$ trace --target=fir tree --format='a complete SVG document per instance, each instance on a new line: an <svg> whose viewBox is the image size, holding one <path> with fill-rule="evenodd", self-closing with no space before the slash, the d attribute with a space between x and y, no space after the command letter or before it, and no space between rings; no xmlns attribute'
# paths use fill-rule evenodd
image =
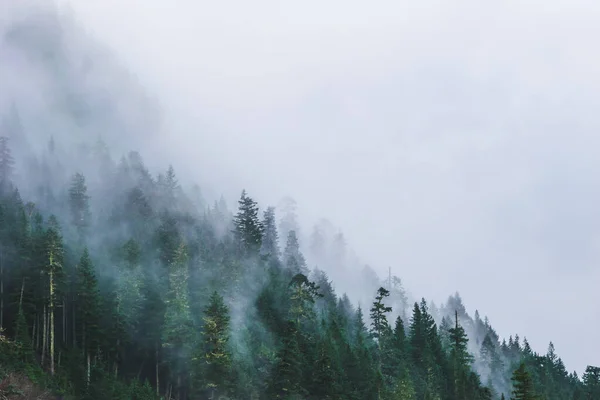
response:
<svg viewBox="0 0 600 400"><path fill-rule="evenodd" d="M47 301L48 337L44 339L48 344L48 348L51 374L54 374L55 368L55 309L57 302L57 290L63 274L64 250L62 237L60 233L58 223L55 217L51 216L49 219L49 226L45 233L46 265L45 271L48 277L47 286L48 290ZM45 356L43 351L42 358Z"/></svg>
<svg viewBox="0 0 600 400"><path fill-rule="evenodd" d="M533 382L529 373L526 369L525 364L521 363L519 367L514 371L511 379L513 383L513 388L511 400L537 400L537 397L534 392Z"/></svg>
<svg viewBox="0 0 600 400"><path fill-rule="evenodd" d="M298 239L294 230L290 230L288 234L285 248L283 254L283 262L285 267L294 274L308 274L308 270L306 266L306 262L304 257L300 251Z"/></svg>
<svg viewBox="0 0 600 400"><path fill-rule="evenodd" d="M178 248L169 268L169 286L167 296L162 341L162 345L166 352L166 356L171 365L171 385L175 385L179 398L185 383L186 373L189 369L189 358L193 335L193 324L188 297L188 258L186 246L182 243ZM213 323L214 317L208 316L206 328L214 331Z"/></svg>
<svg viewBox="0 0 600 400"><path fill-rule="evenodd" d="M372 321L371 326L372 326L371 331L372 336L377 340L380 346L381 339L383 333L389 325L387 320L386 313L392 312L392 308L384 305L383 300L384 298L389 296L389 291L382 287L380 287L377 292L376 299L370 311L370 316Z"/></svg>
<svg viewBox="0 0 600 400"><path fill-rule="evenodd" d="M314 316L313 306L317 297L322 297L322 295L318 292L319 288L314 282L309 281L305 275L301 274L296 274L289 284L291 290L291 294L290 298L291 302L290 315L292 319L298 327L299 327L302 320L311 320Z"/></svg>
<svg viewBox="0 0 600 400"><path fill-rule="evenodd" d="M301 386L302 374L300 351L298 343L298 334L297 325L292 321L288 321L283 335L283 343L277 355L277 362L273 372L272 379L269 390L272 399L292 399L296 396L302 394L303 390Z"/></svg>
<svg viewBox="0 0 600 400"><path fill-rule="evenodd" d="M245 189L241 195L239 202L238 200L239 209L234 219L235 231L234 229L235 236L242 250L246 254L253 254L259 251L262 241L264 227L258 217L259 208L256 202L246 194Z"/></svg>
<svg viewBox="0 0 600 400"><path fill-rule="evenodd" d="M582 378L584 386L585 400L600 399L600 367L591 366L587 366Z"/></svg>
<svg viewBox="0 0 600 400"><path fill-rule="evenodd" d="M263 214L263 218L262 225L264 228L264 235L262 239L261 250L261 254L272 259L278 259L280 253L278 241L278 235L275 218L275 207L268 207Z"/></svg>
<svg viewBox="0 0 600 400"><path fill-rule="evenodd" d="M455 310L455 326L449 330L451 347L450 356L452 362L454 377L454 390L456 399L460 399L465 397L467 392L467 384L466 379L468 372L468 368L473 358L467 351L468 339L466 333L458 321L458 312Z"/></svg>
<svg viewBox="0 0 600 400"><path fill-rule="evenodd" d="M204 365L201 375L204 382L203 387L209 390L210 396L215 399L226 392L228 388L228 378L230 373L231 363L231 355L228 349L230 318L228 308L225 304L223 299L217 292L213 292L209 301L209 305L205 309L202 353L197 359L197 361L203 361Z"/></svg>
<svg viewBox="0 0 600 400"><path fill-rule="evenodd" d="M15 163L11 150L8 143L9 139L3 136L0 136L0 189L4 189L8 187L8 185L11 180L14 171L14 167Z"/></svg>
<svg viewBox="0 0 600 400"><path fill-rule="evenodd" d="M90 384L91 364L92 356L97 354L100 343L100 339L98 334L99 324L99 316L101 308L98 284L92 262L87 248L86 247L80 260L78 268L77 305L79 317L78 319L80 326L79 330L80 340L86 361L87 377L86 382Z"/></svg>
<svg viewBox="0 0 600 400"><path fill-rule="evenodd" d="M85 177L80 173L76 173L72 178L69 193L69 201L71 213L71 221L81 239L83 238L90 224L90 218L89 197L87 193L87 187Z"/></svg>

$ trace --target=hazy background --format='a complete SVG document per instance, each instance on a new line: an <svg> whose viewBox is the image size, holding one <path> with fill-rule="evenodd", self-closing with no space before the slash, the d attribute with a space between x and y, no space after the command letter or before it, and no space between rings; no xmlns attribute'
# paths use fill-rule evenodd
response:
<svg viewBox="0 0 600 400"><path fill-rule="evenodd" d="M153 146L163 159L172 160L179 175L190 174L207 190L224 193L232 206L244 186L264 207L289 194L297 200L303 227L325 215L342 228L350 245L383 276L389 265L414 294L439 302L458 289L472 314L476 306L503 337L515 332L527 337L535 351L544 352L551 339L570 370L579 370L600 360L600 313L598 289L600 285L600 195L599 124L600 55L597 45L600 5L591 1L387 1L289 1L93 0L77 1L63 0L93 35L117 51L119 59L164 106L163 136Z"/></svg>

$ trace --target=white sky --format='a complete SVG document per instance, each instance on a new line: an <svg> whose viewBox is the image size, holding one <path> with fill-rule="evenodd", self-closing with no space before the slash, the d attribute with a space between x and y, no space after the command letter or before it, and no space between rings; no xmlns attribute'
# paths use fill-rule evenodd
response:
<svg viewBox="0 0 600 400"><path fill-rule="evenodd" d="M598 49L600 4L592 1L542 1L336 0L320 1L64 0L92 33L117 51L122 61L163 102L169 135L161 149L202 184L235 198L243 186L266 207L288 193L298 201L301 214L308 222L325 215L342 228L353 248L382 274L389 264L415 294L440 301L458 289L472 314L476 306L504 337L515 332L527 337L535 351L544 352L551 339L570 371L600 362L600 297L600 115L600 53Z"/></svg>

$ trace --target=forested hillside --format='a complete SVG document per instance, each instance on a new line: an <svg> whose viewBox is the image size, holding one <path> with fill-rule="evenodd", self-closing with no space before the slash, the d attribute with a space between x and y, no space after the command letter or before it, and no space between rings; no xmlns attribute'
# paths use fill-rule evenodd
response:
<svg viewBox="0 0 600 400"><path fill-rule="evenodd" d="M222 199L208 202L198 187L181 184L173 167L160 171L149 168L165 160L145 163L140 152L128 148L142 142L149 124L122 117L121 94L107 95L89 82L93 64L86 53L69 53L62 20L52 13L45 17L22 17L3 32L1 57L0 98L0 252L0 374L17 373L64 396L79 399L341 399L372 400L600 399L600 368L589 366L580 376L568 372L551 343L544 353L535 352L519 335L501 339L486 317L468 314L458 293L439 306L405 292L399 268L381 280L370 267L358 267L346 248L343 235L323 223L314 228L309 244L303 244L292 200L281 210L259 204L244 190L233 208ZM57 101L48 107L10 67L9 60L19 66L43 65L42 92ZM0 383L0 396L9 396L8 384ZM129 96L133 102L144 103L143 97Z"/></svg>

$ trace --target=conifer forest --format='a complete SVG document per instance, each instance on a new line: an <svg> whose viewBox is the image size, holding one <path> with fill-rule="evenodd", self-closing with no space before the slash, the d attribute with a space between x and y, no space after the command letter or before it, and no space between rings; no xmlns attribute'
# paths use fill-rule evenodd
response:
<svg viewBox="0 0 600 400"><path fill-rule="evenodd" d="M523 333L500 338L489 319L478 312L469 315L458 292L440 305L406 291L401 268L393 266L387 276L379 277L370 266L355 263L341 233L324 223L300 229L294 201L288 198L282 208L256 202L251 192L240 188L237 204L228 204L223 197L208 201L201 187L181 178L184 173L138 149L144 134L152 134L153 112L140 111L135 123L121 118L109 95L81 84L89 70L79 63L87 55L70 53L65 38L79 28L52 11L43 15L20 14L13 22L1 22L0 63L43 63L48 79L44 88L58 101L42 108L35 84L21 91L12 87L15 78L0 66L0 88L23 95L0 102L0 399L22 398L8 377L18 374L52 393L53 398L97 400L287 399L292 400L600 400L600 367L590 365L578 373L568 371L551 342L545 349L532 349ZM140 94L138 103L150 108Z"/></svg>

